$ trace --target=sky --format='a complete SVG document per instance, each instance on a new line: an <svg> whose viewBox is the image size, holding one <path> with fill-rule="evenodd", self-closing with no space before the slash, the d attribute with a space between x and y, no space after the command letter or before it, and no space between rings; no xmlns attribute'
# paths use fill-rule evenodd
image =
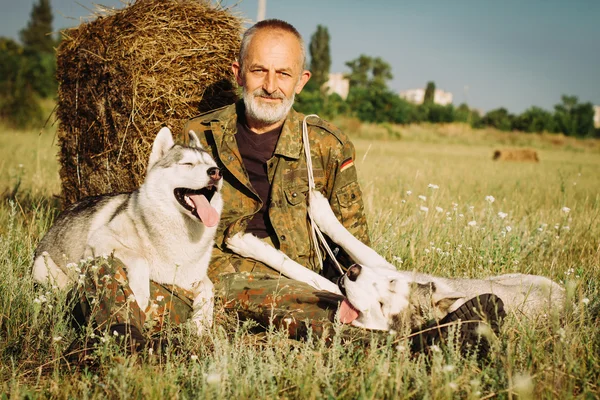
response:
<svg viewBox="0 0 600 400"><path fill-rule="evenodd" d="M561 101L561 94L574 95L581 101L600 105L600 0L325 0L266 0L266 17L283 19L296 27L308 44L318 25L328 28L332 61L331 72L350 72L345 63L364 55L381 58L392 66L393 79L387 84L393 92L424 87L428 81L434 81L437 88L453 93L455 106L463 102L483 111L504 107L513 113L519 113L534 105L550 110ZM96 3L119 9L127 3L119 0L50 0L54 16L54 30L75 26L91 15ZM0 0L0 36L18 38L18 32L27 25L32 7L39 0ZM258 0L221 0L221 4L251 22L257 19Z"/></svg>

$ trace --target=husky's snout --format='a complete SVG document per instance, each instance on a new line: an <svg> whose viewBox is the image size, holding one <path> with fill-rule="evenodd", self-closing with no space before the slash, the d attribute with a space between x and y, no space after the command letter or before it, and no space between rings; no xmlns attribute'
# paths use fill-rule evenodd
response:
<svg viewBox="0 0 600 400"><path fill-rule="evenodd" d="M212 167L207 170L208 177L209 176L214 182L218 181L222 178L222 174L220 169L216 167Z"/></svg>

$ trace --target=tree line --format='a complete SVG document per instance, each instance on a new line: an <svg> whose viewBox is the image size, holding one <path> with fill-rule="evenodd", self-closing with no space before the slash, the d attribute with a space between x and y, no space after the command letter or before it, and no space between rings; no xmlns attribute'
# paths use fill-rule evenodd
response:
<svg viewBox="0 0 600 400"><path fill-rule="evenodd" d="M349 94L345 100L336 94L328 94L324 85L328 81L331 64L329 31L319 24L309 43L311 79L297 99L295 107L303 113L315 113L330 119L340 116L351 116L366 122L407 124L424 122L437 123L464 122L476 128L491 127L507 131L516 130L526 132L561 132L568 136L587 137L600 137L600 130L594 129L593 122L594 109L592 103L579 103L576 96L563 96L552 112L534 106L517 115L512 114L502 107L483 114L463 103L456 107L452 105L439 105L434 102L435 82L427 82L423 104L414 104L400 97L389 89L388 83L393 77L390 65L381 58L364 55L345 63L350 72L344 75L349 81ZM61 38L51 35L53 16L49 0L40 0L33 5L28 24L19 33L21 43L9 38L0 38L0 120L19 128L38 126L43 122L44 117L40 103L41 99L56 97L57 90L55 49Z"/></svg>
<svg viewBox="0 0 600 400"><path fill-rule="evenodd" d="M328 94L324 85L327 81L331 64L329 49L329 34L326 27L318 25L316 32L312 35L309 46L310 60L309 68L314 75L298 97L297 108L303 113L316 113L326 118L334 118L340 115L354 116L364 122L405 124L426 122L433 123L445 123L458 122L467 123L476 128L492 127L506 131L540 132L561 133L569 136L584 137L600 137L600 129L595 129L593 121L594 109L591 103L580 103L576 96L562 95L560 103L556 104L553 111L548 111L536 106L531 107L520 114L510 114L506 108L494 109L482 115L476 110L463 103L457 107L451 104L439 105L434 102L435 82L427 82L423 104L414 104L400 97L389 89L388 82L393 78L390 65L380 58L363 55L344 64L351 70L345 76L350 85L348 96L345 100L336 94Z"/></svg>
<svg viewBox="0 0 600 400"><path fill-rule="evenodd" d="M49 0L40 0L33 5L28 25L19 32L21 44L10 38L0 37L0 94L0 119L10 125L19 128L38 126L43 122L44 116L39 99L54 98L57 92L55 48L58 44L58 39L51 34L53 17Z"/></svg>

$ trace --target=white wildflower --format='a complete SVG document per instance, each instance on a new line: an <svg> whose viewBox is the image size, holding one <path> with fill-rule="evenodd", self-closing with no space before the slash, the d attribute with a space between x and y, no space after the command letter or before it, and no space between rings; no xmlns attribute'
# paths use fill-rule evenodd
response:
<svg viewBox="0 0 600 400"><path fill-rule="evenodd" d="M454 391L458 389L458 384L455 382L450 382L448 385L450 389Z"/></svg>
<svg viewBox="0 0 600 400"><path fill-rule="evenodd" d="M196 361L198 358L198 356L194 354L193 353L190 357L190 358L192 361Z"/></svg>
<svg viewBox="0 0 600 400"><path fill-rule="evenodd" d="M400 264L404 263L403 262L402 258L398 256L393 255L395 256L392 257L393 261L394 261Z"/></svg>
<svg viewBox="0 0 600 400"><path fill-rule="evenodd" d="M462 218L464 217L464 214L461 213L460 215L459 213L459 217Z"/></svg>
<svg viewBox="0 0 600 400"><path fill-rule="evenodd" d="M435 208L438 213L442 213L444 211L443 208L442 208L438 206L435 207L437 208Z"/></svg>
<svg viewBox="0 0 600 400"><path fill-rule="evenodd" d="M220 383L221 381L221 375L218 373L216 373L212 372L214 373L210 373L206 376L206 380L207 384L211 385L215 385Z"/></svg>
<svg viewBox="0 0 600 400"><path fill-rule="evenodd" d="M498 215L501 219L505 219L508 215L508 214L501 211L497 213L499 214Z"/></svg>
<svg viewBox="0 0 600 400"><path fill-rule="evenodd" d="M156 301L160 301L159 302L163 300L164 298L164 296L160 295L156 297Z"/></svg>
<svg viewBox="0 0 600 400"><path fill-rule="evenodd" d="M424 206L420 206L420 211L422 211L426 213L427 213L429 209L427 208L429 207Z"/></svg>
<svg viewBox="0 0 600 400"><path fill-rule="evenodd" d="M56 342L58 342L62 340L62 337L60 336L55 336L54 338L53 336L53 341Z"/></svg>
<svg viewBox="0 0 600 400"><path fill-rule="evenodd" d="M590 300L588 298L584 298L580 301L585 305L588 305Z"/></svg>
<svg viewBox="0 0 600 400"><path fill-rule="evenodd" d="M419 195L418 197L420 200L425 201L427 200L426 196L422 195Z"/></svg>
<svg viewBox="0 0 600 400"><path fill-rule="evenodd" d="M441 348L437 345L436 346L435 344L430 346L430 350L435 353L440 352L441 352Z"/></svg>
<svg viewBox="0 0 600 400"><path fill-rule="evenodd" d="M428 253L426 254L430 253L430 250L428 248L426 248L424 249L425 253Z"/></svg>
<svg viewBox="0 0 600 400"><path fill-rule="evenodd" d="M506 226L505 228L507 232L511 232L512 228L511 226Z"/></svg>
<svg viewBox="0 0 600 400"><path fill-rule="evenodd" d="M470 226L475 227L477 225L476 221L472 220L473 221L469 221L468 224Z"/></svg>
<svg viewBox="0 0 600 400"><path fill-rule="evenodd" d="M406 195L409 196L412 194L412 191L408 190L407 192L406 190Z"/></svg>
<svg viewBox="0 0 600 400"><path fill-rule="evenodd" d="M493 196L489 195L485 197L485 200L491 204L492 203L496 200L495 199Z"/></svg>
<svg viewBox="0 0 600 400"><path fill-rule="evenodd" d="M572 210L568 207L564 206L565 207L562 207L561 211L566 214L567 214Z"/></svg>
<svg viewBox="0 0 600 400"><path fill-rule="evenodd" d="M406 201L407 200L403 199L401 201L402 204L406 203Z"/></svg>
<svg viewBox="0 0 600 400"><path fill-rule="evenodd" d="M439 189L439 186L435 184L430 184L432 183L428 184L428 188L432 189L436 190L434 189Z"/></svg>
<svg viewBox="0 0 600 400"><path fill-rule="evenodd" d="M454 371L455 367L454 365L446 365L442 368L444 372L450 372Z"/></svg>

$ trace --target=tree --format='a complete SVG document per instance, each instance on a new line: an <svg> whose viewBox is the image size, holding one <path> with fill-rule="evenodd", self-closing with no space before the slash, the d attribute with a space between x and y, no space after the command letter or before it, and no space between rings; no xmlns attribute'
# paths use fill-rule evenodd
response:
<svg viewBox="0 0 600 400"><path fill-rule="evenodd" d="M35 96L35 91L32 80L30 77L31 65L28 57L24 56L24 50L18 43L11 39L0 37L0 58L3 62L0 65L0 118L8 124L17 128L25 128L41 123L42 119L42 110Z"/></svg>
<svg viewBox="0 0 600 400"><path fill-rule="evenodd" d="M331 59L329 43L330 39L327 28L320 25L318 25L315 33L311 37L309 48L311 58L310 65L310 69L312 73L312 78L319 89L328 81L329 72L331 65Z"/></svg>
<svg viewBox="0 0 600 400"><path fill-rule="evenodd" d="M594 112L592 103L587 103L579 104L577 96L570 96L564 95L561 97L562 103L555 106L555 110L554 119L557 125L557 129L566 135L584 137L595 136L595 131L593 121Z"/></svg>
<svg viewBox="0 0 600 400"><path fill-rule="evenodd" d="M39 3L33 5L28 26L20 31L20 38L26 50L31 51L53 54L56 43L52 35L52 25L53 17L49 0L39 0Z"/></svg>
<svg viewBox="0 0 600 400"><path fill-rule="evenodd" d="M550 112L536 106L532 106L521 114L515 117L513 124L513 129L526 132L557 132L557 128L555 120Z"/></svg>
<svg viewBox="0 0 600 400"><path fill-rule="evenodd" d="M430 80L427 84L425 91L424 97L423 104L432 104L434 103L435 91L436 87L434 82Z"/></svg>
<svg viewBox="0 0 600 400"><path fill-rule="evenodd" d="M501 130L508 131L512 130L512 122L514 117L504 108L499 108L490 111L484 115L480 122L481 125L486 126L490 126Z"/></svg>
<svg viewBox="0 0 600 400"><path fill-rule="evenodd" d="M372 77L371 82L371 86L379 89L383 90L387 89L387 82L393 78L391 71L391 67L389 64L379 57L372 59L371 70L371 75Z"/></svg>
<svg viewBox="0 0 600 400"><path fill-rule="evenodd" d="M370 81L370 74L372 67L373 60L371 57L364 55L360 55L357 59L346 62L345 65L350 68L351 72L345 75L346 78L349 79L349 83L350 89L367 89Z"/></svg>

